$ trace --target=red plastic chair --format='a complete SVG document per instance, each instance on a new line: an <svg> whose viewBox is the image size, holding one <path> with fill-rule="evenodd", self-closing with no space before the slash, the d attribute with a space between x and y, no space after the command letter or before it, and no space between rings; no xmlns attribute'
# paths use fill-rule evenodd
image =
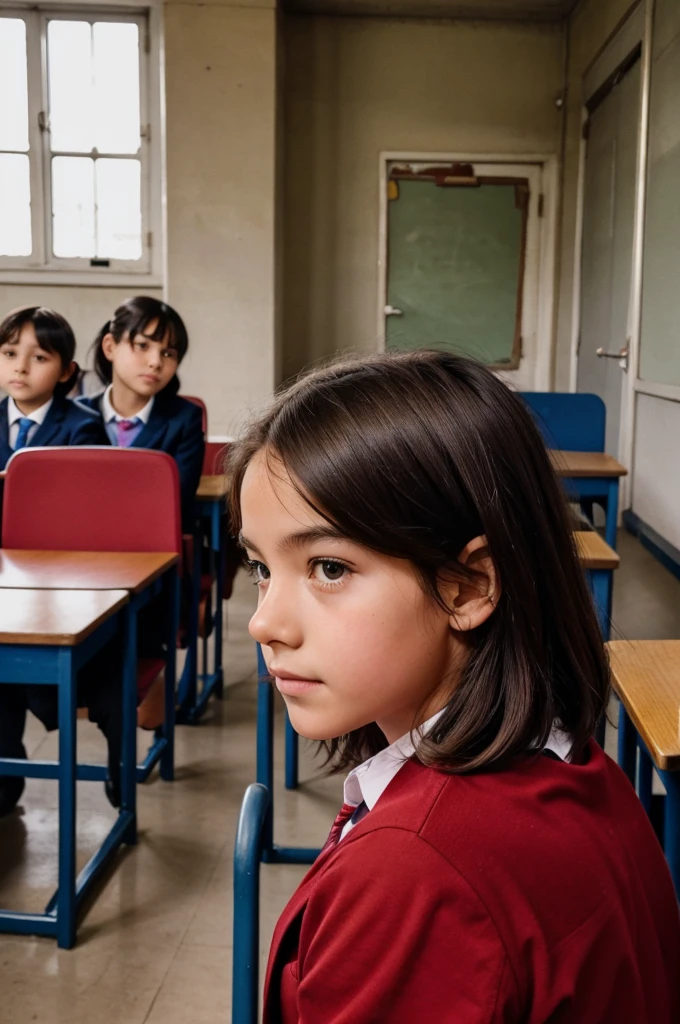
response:
<svg viewBox="0 0 680 1024"><path fill-rule="evenodd" d="M184 399L191 402L201 408L202 412L202 425L203 433L207 436L208 425L207 412L207 408L203 400L199 397L186 395L180 395Z"/></svg>
<svg viewBox="0 0 680 1024"><path fill-rule="evenodd" d="M22 448L7 463L2 519L3 546L8 549L137 552L172 552L181 556L181 522L178 469L174 459L165 453L131 447ZM145 779L160 758L163 778L172 778L174 714L166 714L163 738L158 737L137 776ZM144 691L166 666L162 659L142 659L138 667L138 690ZM167 696L166 708L174 710L174 679L169 679L173 692Z"/></svg>

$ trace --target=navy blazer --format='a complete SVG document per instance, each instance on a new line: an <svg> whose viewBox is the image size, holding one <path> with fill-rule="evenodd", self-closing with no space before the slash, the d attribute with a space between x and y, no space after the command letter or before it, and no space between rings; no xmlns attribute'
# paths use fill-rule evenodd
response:
<svg viewBox="0 0 680 1024"><path fill-rule="evenodd" d="M204 437L202 423L202 410L195 404L175 394L165 393L166 389L156 395L148 421L132 443L131 447L164 451L175 459L179 470L183 528L189 533L194 502L202 470L204 455ZM102 404L103 392L93 396L77 398L76 403L82 408L99 415L99 422L103 427ZM106 444L110 442L106 434Z"/></svg>
<svg viewBox="0 0 680 1024"><path fill-rule="evenodd" d="M55 394L52 403L43 422L34 433L26 447L45 447L91 445L108 445L109 441L101 421L91 410L79 406L73 401L65 397ZM8 397L0 401L0 471L4 469L13 451L9 444Z"/></svg>

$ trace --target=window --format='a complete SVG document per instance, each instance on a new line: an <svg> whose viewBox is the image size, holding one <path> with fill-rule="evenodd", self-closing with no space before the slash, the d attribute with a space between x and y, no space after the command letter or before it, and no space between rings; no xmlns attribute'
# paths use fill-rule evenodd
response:
<svg viewBox="0 0 680 1024"><path fill-rule="evenodd" d="M0 9L0 96L12 98L0 105L0 270L85 271L94 276L113 272L149 274L152 270L153 214L150 203L152 154L150 150L148 22L141 14Z"/></svg>

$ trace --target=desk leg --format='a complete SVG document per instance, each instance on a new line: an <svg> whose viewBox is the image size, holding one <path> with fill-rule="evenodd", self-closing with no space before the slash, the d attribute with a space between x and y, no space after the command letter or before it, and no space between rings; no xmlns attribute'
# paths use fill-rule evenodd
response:
<svg viewBox="0 0 680 1024"><path fill-rule="evenodd" d="M635 788L636 781L637 739L635 729L627 714L623 702L620 702L619 709L618 742L618 763Z"/></svg>
<svg viewBox="0 0 680 1024"><path fill-rule="evenodd" d="M648 816L651 816L652 802L653 770L653 763L647 751L641 744L638 751L638 773L637 790L639 798Z"/></svg>
<svg viewBox="0 0 680 1024"><path fill-rule="evenodd" d="M123 627L123 714L121 780L121 812L131 812L131 821L123 836L123 842L132 845L137 841L136 803L136 743L137 721L137 612L133 597L126 607L122 617Z"/></svg>
<svg viewBox="0 0 680 1024"><path fill-rule="evenodd" d="M274 773L273 755L274 735L274 698L273 685L270 681L259 643L257 650L258 684L256 778L258 782L266 787L270 795L267 814L262 833L262 859L266 862L273 858Z"/></svg>
<svg viewBox="0 0 680 1024"><path fill-rule="evenodd" d="M217 555L216 564L216 605L214 619L214 653L215 691L216 696L221 699L223 695L223 627L224 618L223 607L223 592L225 565L225 555L222 526L222 503L215 503L213 507L212 520L212 546Z"/></svg>
<svg viewBox="0 0 680 1024"><path fill-rule="evenodd" d="M76 682L71 647L59 648L58 661L59 778L58 786L59 804L59 851L57 917L57 941L60 948L71 949L75 943L76 927L76 898L75 879L76 857Z"/></svg>
<svg viewBox="0 0 680 1024"><path fill-rule="evenodd" d="M160 759L160 775L166 781L174 781L174 742L176 687L176 640L178 628L180 596L178 571L173 567L167 574L166 581L168 608L167 620L168 628L166 641L167 653L165 672L165 710L163 730L166 743Z"/></svg>
<svg viewBox="0 0 680 1024"><path fill-rule="evenodd" d="M606 516L605 539L607 543L612 549L616 550L617 538L618 507L619 491L619 478L613 478L608 481L607 490L607 503Z"/></svg>
<svg viewBox="0 0 680 1024"><path fill-rule="evenodd" d="M680 899L680 777L678 773L670 772L664 772L662 777L666 790L664 814L664 839L665 853L677 895Z"/></svg>
<svg viewBox="0 0 680 1024"><path fill-rule="evenodd" d="M299 740L298 735L293 728L287 713L285 719L285 785L287 790L294 790L298 788L299 774Z"/></svg>
<svg viewBox="0 0 680 1024"><path fill-rule="evenodd" d="M611 604L612 570L595 569L588 572L589 583L603 639L606 643L609 638L610 632L610 610Z"/></svg>

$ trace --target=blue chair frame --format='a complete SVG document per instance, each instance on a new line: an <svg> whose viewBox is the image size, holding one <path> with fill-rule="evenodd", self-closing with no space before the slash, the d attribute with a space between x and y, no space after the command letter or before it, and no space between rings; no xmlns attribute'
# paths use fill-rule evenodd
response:
<svg viewBox="0 0 680 1024"><path fill-rule="evenodd" d="M7 775L58 780L59 790L58 888L42 914L0 911L0 932L56 937L59 948L72 949L76 937L77 915L93 886L120 844L136 844L136 651L134 617L128 602L124 609L108 618L80 644L76 647L24 645L0 645L0 682L4 684L53 684L59 689L59 762L0 758L0 775ZM76 762L76 693L77 671L122 628L124 650L123 707L123 735L121 773L121 808L116 821L101 846L76 878L76 780L91 780L90 766L79 766Z"/></svg>
<svg viewBox="0 0 680 1024"><path fill-rule="evenodd" d="M283 847L275 844L273 836L274 818L274 693L259 645L257 645L258 673L257 740L257 782L268 790L270 797L266 821L263 832L262 861L270 863L312 864L320 852L320 848L307 848ZM298 780L298 737L286 716L286 786L291 789L297 788Z"/></svg>
<svg viewBox="0 0 680 1024"><path fill-rule="evenodd" d="M680 773L661 770L655 766L647 748L634 726L622 702L619 709L618 754L618 763L633 784L647 813L650 814L652 803L652 783L654 770L658 774L666 790L664 801L664 850L678 899L680 899Z"/></svg>
<svg viewBox="0 0 680 1024"><path fill-rule="evenodd" d="M265 830L267 825L270 803L269 792L265 786L255 783L247 788L241 807L234 848L233 885L234 911L233 928L232 1009L232 1024L257 1024L258 1016L259 972L259 876Z"/></svg>

